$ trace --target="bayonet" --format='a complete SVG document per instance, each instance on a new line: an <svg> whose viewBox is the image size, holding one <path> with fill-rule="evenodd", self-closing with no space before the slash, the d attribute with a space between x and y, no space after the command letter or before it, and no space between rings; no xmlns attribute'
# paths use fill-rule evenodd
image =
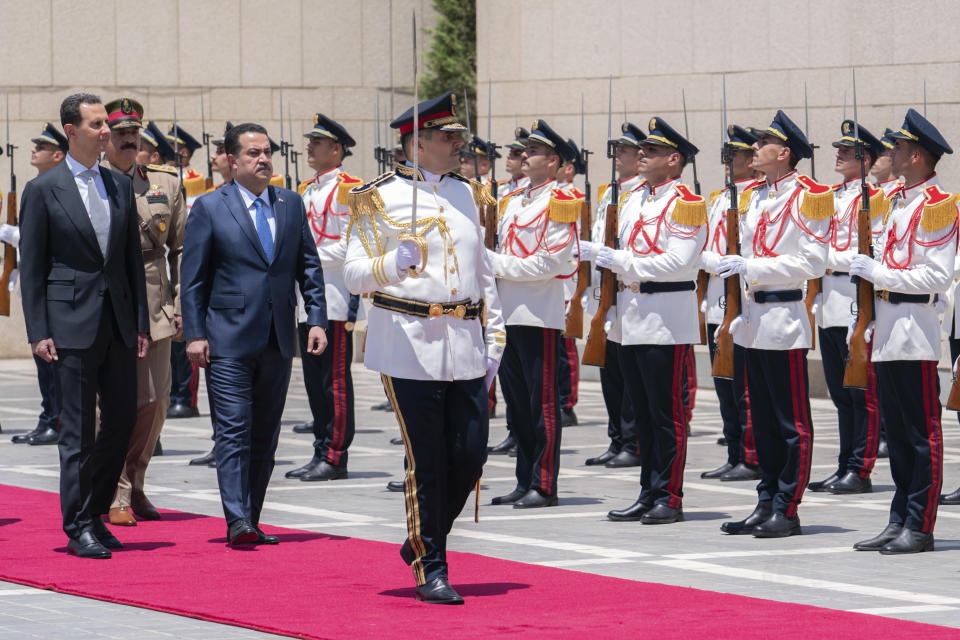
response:
<svg viewBox="0 0 960 640"><path fill-rule="evenodd" d="M281 155L284 159L284 182L287 189L291 189L291 178L289 170L289 144L285 139L284 133L283 110L283 90L281 85L279 89L280 113L280 147Z"/></svg>
<svg viewBox="0 0 960 640"><path fill-rule="evenodd" d="M472 139L468 144L468 151L472 152L475 174L474 179L479 182L482 180L479 174L478 148ZM471 134L471 123L469 103L468 93L466 88L464 88L464 108L466 115L468 135L469 137ZM474 140L479 137L473 132Z"/></svg>
<svg viewBox="0 0 960 640"><path fill-rule="evenodd" d="M691 160L694 184L694 190L697 195L700 195L701 189L697 173L696 160L694 155ZM682 89L682 105L684 117L685 136L689 142L690 138L686 105L685 98L685 89Z"/></svg>
<svg viewBox="0 0 960 640"><path fill-rule="evenodd" d="M926 81L924 78L923 83L923 114L926 119L927 113L927 100L926 85Z"/></svg>
<svg viewBox="0 0 960 640"><path fill-rule="evenodd" d="M180 133L177 116L177 112L176 95L173 98L173 128L174 148L176 156L176 165L179 178L179 182L181 190L183 189L182 158L180 151L179 134Z"/></svg>
<svg viewBox="0 0 960 640"><path fill-rule="evenodd" d="M294 167L294 178L296 186L299 187L300 182L299 177L299 167L298 165L300 152L294 150L292 142L290 146L291 161ZM292 138L293 135L293 126L291 111L291 107L288 101L287 107L288 121L288 129ZM282 112L281 114L281 120L282 118Z"/></svg>
<svg viewBox="0 0 960 640"><path fill-rule="evenodd" d="M201 116L201 128L202 132L201 137L204 146L206 150L207 174L205 181L205 188L209 189L213 187L213 176L212 163L209 146L212 136L206 132L205 123L205 114L204 93L202 87L200 90Z"/></svg>
<svg viewBox="0 0 960 640"><path fill-rule="evenodd" d="M804 86L804 132L811 147L811 156L810 160L811 164L811 178L816 182L815 165L815 149L820 147L810 142L809 125L809 119L807 93L807 85L805 81Z"/></svg>

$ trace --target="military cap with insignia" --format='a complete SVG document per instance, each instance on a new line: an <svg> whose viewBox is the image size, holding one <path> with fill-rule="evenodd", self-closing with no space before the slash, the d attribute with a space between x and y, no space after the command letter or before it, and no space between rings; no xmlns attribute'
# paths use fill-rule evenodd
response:
<svg viewBox="0 0 960 640"><path fill-rule="evenodd" d="M891 136L894 132L891 128L886 128L883 135L880 139L880 141L885 150L892 150L895 146L895 139Z"/></svg>
<svg viewBox="0 0 960 640"><path fill-rule="evenodd" d="M474 134L472 139L462 151L468 154L481 156L487 158L497 159L502 157L500 153L496 151L492 144L480 138Z"/></svg>
<svg viewBox="0 0 960 640"><path fill-rule="evenodd" d="M938 159L945 153L952 154L953 150L934 125L911 107L907 112L902 126L899 130L890 134L891 138L912 141L926 149Z"/></svg>
<svg viewBox="0 0 960 640"><path fill-rule="evenodd" d="M759 138L753 133L756 130L752 128L746 128L731 124L727 128L728 143L737 150L748 150L752 151L754 143L758 142Z"/></svg>
<svg viewBox="0 0 960 640"><path fill-rule="evenodd" d="M43 143L55 145L61 150L65 152L68 150L68 139L61 133L60 133L52 123L46 122L41 133L38 137L30 139L35 144Z"/></svg>
<svg viewBox="0 0 960 640"><path fill-rule="evenodd" d="M142 139L152 145L159 153L163 162L170 162L176 160L176 154L174 148L170 145L165 136L157 125L155 121L147 121L146 125L141 129L140 134Z"/></svg>
<svg viewBox="0 0 960 640"><path fill-rule="evenodd" d="M853 120L843 120L841 127L842 137L838 140L833 142L832 146L836 148L843 147L854 147L857 141L855 135L859 135L859 141L864 145L865 149L873 155L875 160L883 151L883 145L876 137L861 125L855 124Z"/></svg>
<svg viewBox="0 0 960 640"><path fill-rule="evenodd" d="M224 144L226 133L235 125L230 121L226 121L225 126L223 132L220 137L210 140L215 145L219 145Z"/></svg>
<svg viewBox="0 0 960 640"><path fill-rule="evenodd" d="M316 113L313 120L314 124L313 128L303 136L307 138L329 138L341 144L343 148L343 158L351 155L349 147L355 146L356 142L350 135L342 125L321 113Z"/></svg>
<svg viewBox="0 0 960 640"><path fill-rule="evenodd" d="M271 153L277 153L281 148L282 147L273 140L273 139L268 136L268 139L270 147Z"/></svg>
<svg viewBox="0 0 960 640"><path fill-rule="evenodd" d="M166 137L172 146L186 147L192 153L203 146L202 144L189 134L178 124L170 124L168 130Z"/></svg>
<svg viewBox="0 0 960 640"><path fill-rule="evenodd" d="M418 120L417 126L420 130L431 129L438 129L442 131L463 132L467 131L466 127L458 121L455 111L456 96L451 90L438 97L417 104ZM398 129L402 136L412 132L414 127L413 106L390 123L391 128Z"/></svg>
<svg viewBox="0 0 960 640"><path fill-rule="evenodd" d="M522 151L526 146L527 139L529 138L529 131L522 127L516 127L514 134L515 138L514 141L506 145L506 148L508 148Z"/></svg>
<svg viewBox="0 0 960 640"><path fill-rule="evenodd" d="M625 145L639 148L640 144L646 139L646 135L641 128L630 122L624 122L621 126L621 136L615 141L619 145Z"/></svg>
<svg viewBox="0 0 960 640"><path fill-rule="evenodd" d="M650 144L669 147L676 149L688 161L698 153L699 149L676 131L662 118L654 116L649 122L647 137L641 142L644 144Z"/></svg>
<svg viewBox="0 0 960 640"><path fill-rule="evenodd" d="M782 110L778 110L771 124L762 131L762 135L768 135L777 138L795 154L798 159L809 158L813 156L813 150L805 134Z"/></svg>
<svg viewBox="0 0 960 640"><path fill-rule="evenodd" d="M573 161L575 152L562 137L558 134L542 119L538 119L532 124L528 142L536 142L547 146L551 148L561 157L562 161L567 162Z"/></svg>
<svg viewBox="0 0 960 640"><path fill-rule="evenodd" d="M116 129L132 127L141 127L144 110L142 106L138 101L128 98L120 98L109 102L104 106L108 116L107 121L110 129Z"/></svg>
<svg viewBox="0 0 960 640"><path fill-rule="evenodd" d="M575 171L575 174L585 174L585 168L583 162L583 158L579 148L572 138L568 138L567 143L574 152L574 159L572 160Z"/></svg>

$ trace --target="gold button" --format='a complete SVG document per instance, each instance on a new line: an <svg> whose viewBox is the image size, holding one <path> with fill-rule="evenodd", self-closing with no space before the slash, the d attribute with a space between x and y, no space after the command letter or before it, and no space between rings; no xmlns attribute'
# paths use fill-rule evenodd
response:
<svg viewBox="0 0 960 640"><path fill-rule="evenodd" d="M448 254L453 254L454 252L454 250L452 246L447 248L449 249L447 250Z"/></svg>
<svg viewBox="0 0 960 640"><path fill-rule="evenodd" d="M444 212L444 207L442 206L439 207L439 212Z"/></svg>
<svg viewBox="0 0 960 640"><path fill-rule="evenodd" d="M429 317L440 317L443 313L443 309L441 305L436 303L432 303L429 307Z"/></svg>
<svg viewBox="0 0 960 640"><path fill-rule="evenodd" d="M458 289L454 288L452 289L451 290L451 295L455 295L457 294L457 290Z"/></svg>
<svg viewBox="0 0 960 640"><path fill-rule="evenodd" d="M466 311L465 305L457 305L454 310L454 316L458 319L464 319Z"/></svg>
<svg viewBox="0 0 960 640"><path fill-rule="evenodd" d="M456 269L455 267L450 267L450 273L455 273Z"/></svg>

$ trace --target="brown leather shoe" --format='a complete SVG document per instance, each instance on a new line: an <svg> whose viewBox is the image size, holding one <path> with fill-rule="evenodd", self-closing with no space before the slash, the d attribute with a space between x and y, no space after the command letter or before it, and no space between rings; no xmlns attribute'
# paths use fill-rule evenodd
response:
<svg viewBox="0 0 960 640"><path fill-rule="evenodd" d="M133 514L129 507L117 507L109 509L109 520L112 525L121 526L136 526L137 522L133 515Z"/></svg>
<svg viewBox="0 0 960 640"><path fill-rule="evenodd" d="M161 515L144 494L140 494L134 493L131 499L131 508L138 518L145 520L161 520Z"/></svg>

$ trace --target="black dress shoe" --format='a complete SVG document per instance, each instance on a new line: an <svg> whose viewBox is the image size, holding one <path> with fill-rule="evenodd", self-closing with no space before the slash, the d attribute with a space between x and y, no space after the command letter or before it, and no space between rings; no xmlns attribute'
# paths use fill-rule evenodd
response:
<svg viewBox="0 0 960 640"><path fill-rule="evenodd" d="M441 576L434 579L424 585L417 587L416 595L416 599L426 603L435 604L460 605L464 604L464 600L452 587L449 583L446 577Z"/></svg>
<svg viewBox="0 0 960 640"><path fill-rule="evenodd" d="M603 453L598 456L586 459L585 465L592 466L602 465L616 456L618 452L612 449L608 449Z"/></svg>
<svg viewBox="0 0 960 640"><path fill-rule="evenodd" d="M727 446L728 442L726 437L720 436L717 440L717 444L721 446Z"/></svg>
<svg viewBox="0 0 960 640"><path fill-rule="evenodd" d="M857 472L852 471L848 471L843 477L827 486L827 491L833 494L859 494L872 492L872 483L870 477L861 478Z"/></svg>
<svg viewBox="0 0 960 640"><path fill-rule="evenodd" d="M371 406L371 410L378 411L382 411L393 412L393 408L391 404L388 400L382 402Z"/></svg>
<svg viewBox="0 0 960 640"><path fill-rule="evenodd" d="M48 427L39 433L31 436L27 439L27 444L36 446L37 445L53 445L58 443L59 437L58 431L52 427Z"/></svg>
<svg viewBox="0 0 960 640"><path fill-rule="evenodd" d="M622 468L640 466L640 458L626 450L622 450L612 458L604 463L605 468Z"/></svg>
<svg viewBox="0 0 960 640"><path fill-rule="evenodd" d="M902 525L897 523L889 523L879 535L870 539L857 542L853 546L854 550L865 551L880 551L885 545L899 536L902 530Z"/></svg>
<svg viewBox="0 0 960 640"><path fill-rule="evenodd" d="M720 477L735 467L729 463L724 463L723 465L715 469L710 471L702 472L700 476L703 479L716 479Z"/></svg>
<svg viewBox="0 0 960 640"><path fill-rule="evenodd" d="M657 503L641 517L641 523L650 525L657 524L668 524L683 521L683 515L682 508L673 508L666 504L662 503Z"/></svg>
<svg viewBox="0 0 960 640"><path fill-rule="evenodd" d="M877 457L882 459L883 458L889 458L889 451L887 441L883 438L878 445Z"/></svg>
<svg viewBox="0 0 960 640"><path fill-rule="evenodd" d="M306 474L312 471L323 461L322 458L314 457L308 463L301 467L292 470L285 473L285 478L292 479L300 478Z"/></svg>
<svg viewBox="0 0 960 640"><path fill-rule="evenodd" d="M650 510L653 506L651 503L639 497L634 503L625 509L613 510L609 511L607 515L608 519L614 521L636 521L641 520L642 516Z"/></svg>
<svg viewBox="0 0 960 640"><path fill-rule="evenodd" d="M203 456L196 458L190 460L188 464L192 466L206 466L212 463L215 467L216 459L216 451L214 447L211 451Z"/></svg>
<svg viewBox="0 0 960 640"><path fill-rule="evenodd" d="M960 488L949 494L941 495L939 502L942 505L960 505Z"/></svg>
<svg viewBox="0 0 960 640"><path fill-rule="evenodd" d="M791 518L779 513L775 513L768 519L754 528L752 535L758 538L779 538L803 534L798 515Z"/></svg>
<svg viewBox="0 0 960 640"><path fill-rule="evenodd" d="M275 535L268 535L263 532L258 526L254 525L255 530L257 535L257 539L254 544L269 545L275 545L279 544L279 537Z"/></svg>
<svg viewBox="0 0 960 640"><path fill-rule="evenodd" d="M576 426L578 423L578 419L573 409L574 408L564 408L561 412L561 426L563 427Z"/></svg>
<svg viewBox="0 0 960 640"><path fill-rule="evenodd" d="M807 490L815 492L825 492L830 484L840 479L839 472L835 472L826 479L822 481L808 483Z"/></svg>
<svg viewBox="0 0 960 640"><path fill-rule="evenodd" d="M741 462L727 472L720 476L720 480L725 482L734 481L746 481L757 480L761 478L761 473L758 467L748 465Z"/></svg>
<svg viewBox="0 0 960 640"><path fill-rule="evenodd" d="M93 534L99 543L108 549L122 549L123 545L110 531L98 516L94 518L93 527Z"/></svg>
<svg viewBox="0 0 960 640"><path fill-rule="evenodd" d="M256 543L259 539L259 533L249 520L241 518L230 524L228 528L228 540L231 545L246 544Z"/></svg>
<svg viewBox="0 0 960 640"><path fill-rule="evenodd" d="M98 541L93 532L88 530L82 533L76 538L71 538L68 542L67 548L69 554L82 558L99 559L108 559L112 557L112 553L102 544Z"/></svg>
<svg viewBox="0 0 960 640"><path fill-rule="evenodd" d="M513 504L527 493L519 489L515 489L508 494L502 496L494 497L490 503L493 505Z"/></svg>
<svg viewBox="0 0 960 640"><path fill-rule="evenodd" d="M556 495L549 496L545 496L535 489L531 489L522 497L513 503L513 508L518 509L537 508L555 506L559 503Z"/></svg>
<svg viewBox="0 0 960 640"><path fill-rule="evenodd" d="M389 481L387 484L387 490L393 492L403 492L405 487L404 482L402 481Z"/></svg>
<svg viewBox="0 0 960 640"><path fill-rule="evenodd" d="M348 478L348 474L346 460L346 455L344 455L344 462L338 466L334 466L323 460L312 470L302 475L299 480L307 482L335 480Z"/></svg>
<svg viewBox="0 0 960 640"><path fill-rule="evenodd" d="M198 407L191 407L187 405L179 404L174 404L167 409L166 419L190 418L200 416Z"/></svg>
<svg viewBox="0 0 960 640"><path fill-rule="evenodd" d="M897 537L890 541L880 549L880 553L884 555L906 554L930 551L934 551L934 538L932 533L925 533L903 528Z"/></svg>
<svg viewBox="0 0 960 640"><path fill-rule="evenodd" d="M314 425L313 421L308 421L293 426L292 431L296 433L305 434L313 433Z"/></svg>
<svg viewBox="0 0 960 640"><path fill-rule="evenodd" d="M770 502L766 501L758 504L753 512L744 520L724 522L721 526L721 530L725 533L732 535L747 535L752 534L755 528L771 517L772 513L772 506Z"/></svg>
<svg viewBox="0 0 960 640"><path fill-rule="evenodd" d="M40 434L44 430L44 426L38 424L32 431L22 434L12 436L11 441L14 443L27 443L31 437Z"/></svg>
<svg viewBox="0 0 960 640"><path fill-rule="evenodd" d="M508 433L506 438L498 444L488 448L488 454L506 454L517 446L517 442L512 433Z"/></svg>
<svg viewBox="0 0 960 640"><path fill-rule="evenodd" d="M403 441L402 437L395 437L390 439L390 444L393 445L403 445Z"/></svg>

